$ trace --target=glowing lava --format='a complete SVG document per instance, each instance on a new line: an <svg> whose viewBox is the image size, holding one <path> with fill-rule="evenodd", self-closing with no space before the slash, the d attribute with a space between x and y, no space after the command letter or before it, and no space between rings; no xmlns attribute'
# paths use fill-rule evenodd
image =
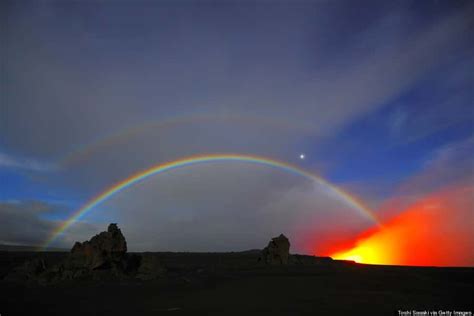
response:
<svg viewBox="0 0 474 316"><path fill-rule="evenodd" d="M416 203L386 223L380 228L365 233L354 242L352 247L334 251L330 256L336 259L351 260L360 263L404 265L468 266L474 266L474 231L472 227L474 220L474 211L472 207L473 188L463 189L439 193L427 197Z"/></svg>
<svg viewBox="0 0 474 316"><path fill-rule="evenodd" d="M381 249L376 248L372 245L359 245L354 248L348 251L332 255L333 259L344 260L348 260L353 261L359 263L370 263L374 264L379 263L383 263L378 254L381 253Z"/></svg>

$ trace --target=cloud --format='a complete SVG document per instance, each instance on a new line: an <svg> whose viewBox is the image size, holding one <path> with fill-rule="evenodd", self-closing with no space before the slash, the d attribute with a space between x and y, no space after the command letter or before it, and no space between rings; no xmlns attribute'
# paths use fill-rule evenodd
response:
<svg viewBox="0 0 474 316"><path fill-rule="evenodd" d="M98 136L138 124L151 117L158 120L175 115L191 116L195 113L217 113L228 110L243 116L276 118L295 125L312 125L311 134L285 133L272 137L273 130L266 130L262 133L246 132L246 126L222 131L221 124L209 124L193 131L193 135L202 135L202 139L181 140L179 135L188 135L189 126L172 130L172 135L160 136L164 131L150 132L155 136L143 141L142 153L158 154L152 148L160 147L160 160L167 160L168 152L190 148L183 154L192 154L201 145L223 150L234 141L236 134L249 152L264 145L271 152L278 148L289 148L307 135L314 139L332 135L352 121L381 106L407 88L435 67L446 62L446 57L458 48L463 37L469 30L467 12L461 12L432 24L417 24L415 32L407 27L413 19L402 6L389 13L375 10L365 25L354 28L353 39L341 44L337 52L329 51L323 40L328 36L348 36L342 30L337 33L337 22L328 26L326 14L331 14L331 21L339 21L341 14L322 5L320 9L311 11L293 8L298 18L288 20L277 37L273 29L289 12L280 5L271 10L266 7L263 21L261 11L244 11L241 17L227 11L198 10L192 17L184 10L171 10L176 19L164 18L171 13L159 7L151 7L144 16L125 6L108 6L104 3L86 6L79 11L44 4L47 14L20 6L12 10L6 37L8 45L6 70L11 80L6 95L7 106L1 110L7 123L0 126L7 147L28 156L56 158L80 144L88 143ZM113 9L108 26L98 23L96 12ZM65 19L75 21L76 27L58 27ZM139 46L139 50L124 50L122 45ZM45 35L59 40L41 41ZM251 21L241 28L241 18ZM153 147L157 135L162 144ZM378 40L392 33L387 42ZM162 19L164 27L153 25ZM223 27L219 27L223 17L227 17ZM123 32L123 38L116 39Z"/></svg>
<svg viewBox="0 0 474 316"><path fill-rule="evenodd" d="M39 246L59 224L59 221L48 219L48 215L54 214L62 211L62 206L40 201L2 201L0 204L0 244ZM93 234L99 232L98 225L87 223L78 223L61 242L57 243L56 246L65 247L71 247L74 241L81 240L76 238L89 234Z"/></svg>
<svg viewBox="0 0 474 316"><path fill-rule="evenodd" d="M28 171L42 172L46 172L55 170L54 164L43 163L36 160L32 159L13 157L0 152L0 168L10 168L23 170Z"/></svg>
<svg viewBox="0 0 474 316"><path fill-rule="evenodd" d="M394 188L389 198L381 204L380 209L385 218L389 218L427 195L444 189L468 187L474 183L474 165L471 158L474 152L474 137L469 137L459 141L455 141L444 145L434 150L424 164L421 170Z"/></svg>
<svg viewBox="0 0 474 316"><path fill-rule="evenodd" d="M474 183L474 164L471 158L474 153L474 137L469 137L462 140L452 142L440 147L433 152L431 157L426 160L422 171L411 179L402 190L409 190L413 192L420 192L421 189L427 192L438 190L444 187L448 187L455 184L470 183Z"/></svg>
<svg viewBox="0 0 474 316"><path fill-rule="evenodd" d="M387 123L388 129L395 145L403 145L420 140L426 137L447 129L455 127L472 126L474 123L474 111L471 105L472 99L472 95L469 88L474 85L474 79L466 69L474 69L474 59L470 56L460 58L460 60L448 66L440 67L444 75L433 78L429 78L423 83L411 92L412 96L401 98L401 100L397 101L398 105L389 113Z"/></svg>
<svg viewBox="0 0 474 316"><path fill-rule="evenodd" d="M29 202L4 202L0 203L0 224L1 228L0 239L0 243L27 245L37 245L39 241L46 237L53 227L53 225L46 220L40 218L41 215L52 210L51 206L42 202L34 201Z"/></svg>

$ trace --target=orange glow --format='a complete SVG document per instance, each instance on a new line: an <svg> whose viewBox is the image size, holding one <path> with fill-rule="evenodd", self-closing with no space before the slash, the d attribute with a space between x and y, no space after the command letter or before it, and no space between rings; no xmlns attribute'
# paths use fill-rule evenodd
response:
<svg viewBox="0 0 474 316"><path fill-rule="evenodd" d="M467 266L474 266L474 231L472 227L474 223L473 195L474 191L471 187L447 192L441 192L424 198L387 222L382 227L365 233L354 241L351 247L346 247L343 251L334 250L330 256L335 259L352 260L359 263L402 265Z"/></svg>
<svg viewBox="0 0 474 316"><path fill-rule="evenodd" d="M382 252L379 246L371 244L365 245L367 244L361 244L350 250L345 252L337 253L331 256L335 259L342 260L347 260L354 261L358 263L383 263L384 261L380 255Z"/></svg>

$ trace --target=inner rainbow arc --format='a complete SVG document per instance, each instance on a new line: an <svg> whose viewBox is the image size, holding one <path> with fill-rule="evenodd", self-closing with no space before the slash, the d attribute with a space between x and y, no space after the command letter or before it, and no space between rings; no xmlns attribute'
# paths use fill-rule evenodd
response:
<svg viewBox="0 0 474 316"><path fill-rule="evenodd" d="M348 205L354 208L377 225L380 226L380 222L372 211L358 199L318 175L313 174L301 168L282 161L260 156L237 154L209 154L201 155L191 156L160 164L134 174L108 188L95 197L91 199L52 232L50 236L42 245L43 249L49 246L54 240L74 223L98 205L116 194L140 182L149 177L178 168L196 164L212 162L227 161L247 162L251 163L264 165L276 168L308 178L326 187L336 194L337 197Z"/></svg>

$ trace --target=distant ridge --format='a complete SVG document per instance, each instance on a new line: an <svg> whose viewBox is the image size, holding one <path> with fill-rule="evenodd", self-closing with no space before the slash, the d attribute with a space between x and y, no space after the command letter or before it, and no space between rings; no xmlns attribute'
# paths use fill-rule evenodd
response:
<svg viewBox="0 0 474 316"><path fill-rule="evenodd" d="M45 251L56 252L68 252L69 250L70 249L52 247L44 249L40 249L40 246L28 245L10 245L0 244L0 251L13 252L41 252Z"/></svg>

